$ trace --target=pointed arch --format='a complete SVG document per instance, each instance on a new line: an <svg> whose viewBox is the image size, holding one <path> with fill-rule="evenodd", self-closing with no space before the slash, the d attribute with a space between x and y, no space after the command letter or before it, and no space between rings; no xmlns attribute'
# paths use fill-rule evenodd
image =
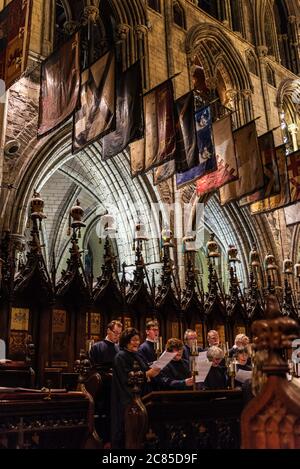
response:
<svg viewBox="0 0 300 469"><path fill-rule="evenodd" d="M240 53L235 47L233 43L221 27L210 24L202 24L191 27L187 33L185 45L187 54L191 57L196 54L199 50L203 58L206 65L206 71L210 73L208 78L213 78L215 75L215 60L221 51L223 62L227 65L233 85L240 90L253 90L253 86L244 61ZM210 46L214 46L213 49L205 45L210 42Z"/></svg>
<svg viewBox="0 0 300 469"><path fill-rule="evenodd" d="M252 3L248 0L242 0L243 17L244 27L244 36L247 40L249 42L254 45L256 44L256 35L254 21L254 11Z"/></svg>
<svg viewBox="0 0 300 469"><path fill-rule="evenodd" d="M173 13L173 20L175 24L184 29L186 29L186 18L184 9L182 5L178 0L174 0L173 3L172 7Z"/></svg>
<svg viewBox="0 0 300 469"><path fill-rule="evenodd" d="M202 66L208 87L212 89L217 89L218 79L218 74L221 75L225 85L227 95L225 105L236 109L236 125L238 126L252 118L253 114L253 110L250 96L253 91L253 87L250 76L245 63L240 53L220 26L209 24L200 24L193 27L188 31L186 39L186 50L191 62Z"/></svg>

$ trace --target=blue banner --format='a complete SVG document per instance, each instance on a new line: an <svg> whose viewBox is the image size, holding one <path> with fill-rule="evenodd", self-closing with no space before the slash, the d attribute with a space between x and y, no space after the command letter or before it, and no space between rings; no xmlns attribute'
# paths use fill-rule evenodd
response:
<svg viewBox="0 0 300 469"><path fill-rule="evenodd" d="M199 162L198 166L194 167L187 171L176 176L177 187L179 188L191 183L203 176L217 169L217 163L213 139L212 126L212 116L211 107L208 106L199 110L195 113L196 129Z"/></svg>

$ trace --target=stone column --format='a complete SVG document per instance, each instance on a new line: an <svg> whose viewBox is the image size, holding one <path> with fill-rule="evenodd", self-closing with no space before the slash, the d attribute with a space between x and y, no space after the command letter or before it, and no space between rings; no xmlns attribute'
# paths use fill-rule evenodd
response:
<svg viewBox="0 0 300 469"><path fill-rule="evenodd" d="M116 32L117 42L118 48L122 62L123 69L126 69L131 63L130 52L126 46L126 43L128 35L130 30L130 26L127 24L121 23L119 24L118 24L116 28Z"/></svg>
<svg viewBox="0 0 300 469"><path fill-rule="evenodd" d="M252 120L254 116L252 101L251 99L252 95L252 91L247 89L248 90L244 90L241 92L244 104L244 112L245 122Z"/></svg>
<svg viewBox="0 0 300 469"><path fill-rule="evenodd" d="M271 109L269 97L268 92L267 84L266 63L265 59L268 54L268 47L264 45L261 45L257 46L257 53L259 60L260 73L262 93L264 104L265 111L265 115L267 130L271 130L271 120L270 122Z"/></svg>
<svg viewBox="0 0 300 469"><path fill-rule="evenodd" d="M87 24L89 20L92 24L96 24L99 18L99 8L95 6L91 5L90 6L86 6L84 9L83 18L83 24Z"/></svg>
<svg viewBox="0 0 300 469"><path fill-rule="evenodd" d="M82 25L87 26L87 49L86 53L87 65L91 65L94 61L94 26L96 25L99 18L99 8L91 5L84 8L82 21Z"/></svg>
<svg viewBox="0 0 300 469"><path fill-rule="evenodd" d="M145 89L147 89L148 85L148 75L147 71L149 70L148 65L148 54L146 53L146 49L148 29L146 26L142 25L137 25L135 28L135 32L137 39L137 58L139 58L141 63L142 82Z"/></svg>
<svg viewBox="0 0 300 469"><path fill-rule="evenodd" d="M299 36L300 32L298 29L298 21L296 16L289 16L288 19L289 26L290 32L290 38L289 43L291 48L292 68L292 69L295 74L299 74L300 70L300 61L299 40Z"/></svg>
<svg viewBox="0 0 300 469"><path fill-rule="evenodd" d="M294 151L297 151L299 147L298 144L297 136L299 128L298 127L295 123L293 123L288 126L288 129L290 133L292 138L293 148Z"/></svg>
<svg viewBox="0 0 300 469"><path fill-rule="evenodd" d="M76 21L70 20L72 21L66 21L64 24L64 29L65 33L71 36L76 30L80 25L80 23Z"/></svg>

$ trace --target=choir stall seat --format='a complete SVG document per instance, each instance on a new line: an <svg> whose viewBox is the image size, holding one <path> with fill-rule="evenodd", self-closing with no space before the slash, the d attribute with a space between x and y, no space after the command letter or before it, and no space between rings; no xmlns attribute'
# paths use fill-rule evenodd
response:
<svg viewBox="0 0 300 469"><path fill-rule="evenodd" d="M0 390L0 448L15 449L64 449L101 449L101 443L94 429L94 403L88 393L78 392L66 392L56 390L50 393L36 390L19 390L11 388Z"/></svg>

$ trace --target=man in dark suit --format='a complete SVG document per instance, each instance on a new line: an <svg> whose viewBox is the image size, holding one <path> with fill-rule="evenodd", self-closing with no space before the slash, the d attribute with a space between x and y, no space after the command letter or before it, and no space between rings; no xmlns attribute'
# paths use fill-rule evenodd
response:
<svg viewBox="0 0 300 469"><path fill-rule="evenodd" d="M96 428L103 441L106 448L110 448L111 430L110 432L111 398L111 392L112 370L115 357L119 351L119 347L118 343L122 330L122 323L115 320L109 323L107 327L107 333L106 338L102 341L95 343L90 350L90 360L94 368L100 373L102 380L102 386L95 403L96 409L99 417L96 421Z"/></svg>
<svg viewBox="0 0 300 469"><path fill-rule="evenodd" d="M155 343L157 343L159 336L159 325L156 320L152 320L147 322L146 327L146 339L140 346L138 352L146 364L151 365L157 358L155 347Z"/></svg>
<svg viewBox="0 0 300 469"><path fill-rule="evenodd" d="M193 349L197 350L198 354L203 351L201 347L198 347L197 342L197 333L196 331L191 329L187 329L184 334L184 341L185 343L183 351L183 359L189 361L190 361L190 357L192 353Z"/></svg>
<svg viewBox="0 0 300 469"><path fill-rule="evenodd" d="M113 365L114 359L119 350L118 342L122 331L122 326L121 322L114 320L108 324L107 329L107 333L106 338L102 341L95 343L92 347L90 351L90 358L92 365L98 369L100 368L106 371L111 370Z"/></svg>
<svg viewBox="0 0 300 469"><path fill-rule="evenodd" d="M218 331L214 330L209 330L207 336L208 348L215 346L219 347L220 345L220 340Z"/></svg>

